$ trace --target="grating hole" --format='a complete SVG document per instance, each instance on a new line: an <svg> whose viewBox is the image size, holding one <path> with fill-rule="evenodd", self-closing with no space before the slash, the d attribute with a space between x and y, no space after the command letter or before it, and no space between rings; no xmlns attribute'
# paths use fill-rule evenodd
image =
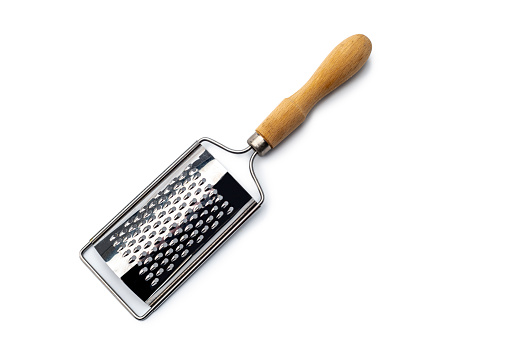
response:
<svg viewBox="0 0 508 339"><path fill-rule="evenodd" d="M181 244L177 246L175 250L177 252L181 251L183 249L184 245L182 244Z"/></svg>
<svg viewBox="0 0 508 339"><path fill-rule="evenodd" d="M168 214L172 214L175 210L176 212L176 207L173 206L172 208L168 210Z"/></svg>
<svg viewBox="0 0 508 339"><path fill-rule="evenodd" d="M177 236L183 232L182 228L178 228L174 233L175 236Z"/></svg>
<svg viewBox="0 0 508 339"><path fill-rule="evenodd" d="M194 230L191 234L191 235L189 236L194 237L199 233L198 230Z"/></svg>
<svg viewBox="0 0 508 339"><path fill-rule="evenodd" d="M216 220L211 226L212 229L215 229L219 224L218 220L217 222Z"/></svg>
<svg viewBox="0 0 508 339"><path fill-rule="evenodd" d="M156 261L162 258L163 256L163 254L162 253L158 253L155 258Z"/></svg>
<svg viewBox="0 0 508 339"><path fill-rule="evenodd" d="M146 225L148 226L144 227L143 231L144 233L148 232L151 228L151 226L150 225Z"/></svg>
<svg viewBox="0 0 508 339"><path fill-rule="evenodd" d="M129 240L128 247L132 247L136 242L136 240L134 239L130 241Z"/></svg>
<svg viewBox="0 0 508 339"><path fill-rule="evenodd" d="M172 254L174 250L171 248L167 250L165 254L165 256L168 256Z"/></svg>
<svg viewBox="0 0 508 339"><path fill-rule="evenodd" d="M139 275L142 275L148 271L148 268L147 267L143 267L139 272Z"/></svg>
<svg viewBox="0 0 508 339"><path fill-rule="evenodd" d="M146 244L145 242L144 248L146 249L152 245L152 244L149 240Z"/></svg>
<svg viewBox="0 0 508 339"><path fill-rule="evenodd" d="M224 211L223 213L222 211L217 214L217 219L219 219L224 215Z"/></svg>
<svg viewBox="0 0 508 339"><path fill-rule="evenodd" d="M141 246L140 245L136 246L133 250L133 254L134 253L140 252L138 251L141 250Z"/></svg>
<svg viewBox="0 0 508 339"><path fill-rule="evenodd" d="M170 264L167 268L167 269L165 270L170 271L174 268L174 264Z"/></svg>
<svg viewBox="0 0 508 339"><path fill-rule="evenodd" d="M196 240L197 243L200 243L204 238L203 234L202 236L201 234Z"/></svg>
<svg viewBox="0 0 508 339"><path fill-rule="evenodd" d="M159 264L158 263L155 263L150 267L150 271L152 271L156 269L157 267L158 269Z"/></svg>
<svg viewBox="0 0 508 339"><path fill-rule="evenodd" d="M155 229L158 228L161 224L161 222L159 221L157 222L153 225L154 230Z"/></svg>
<svg viewBox="0 0 508 339"><path fill-rule="evenodd" d="M193 226L194 225L190 224L186 226L184 231L186 232L190 232L188 231L192 230Z"/></svg>
<svg viewBox="0 0 508 339"><path fill-rule="evenodd" d="M147 252L144 251L140 254L139 259L140 261L144 260L147 255Z"/></svg>
<svg viewBox="0 0 508 339"><path fill-rule="evenodd" d="M129 257L128 263L131 264L136 260L136 256L134 254L130 259Z"/></svg>
<svg viewBox="0 0 508 339"><path fill-rule="evenodd" d="M170 260L166 258L161 262L161 266L165 266L169 261Z"/></svg>
<svg viewBox="0 0 508 339"><path fill-rule="evenodd" d="M194 242L194 240L189 240L189 242L187 242L186 246L188 247L192 246L192 245Z"/></svg>
<svg viewBox="0 0 508 339"><path fill-rule="evenodd" d="M131 250L129 250L125 251L122 255L124 257L128 256L131 252Z"/></svg>
<svg viewBox="0 0 508 339"><path fill-rule="evenodd" d="M164 270L165 269L161 268L157 270L156 275L156 276L160 276L164 271Z"/></svg>
<svg viewBox="0 0 508 339"><path fill-rule="evenodd" d="M146 238L146 237L147 236L143 235L138 239L138 243L142 243Z"/></svg>
<svg viewBox="0 0 508 339"><path fill-rule="evenodd" d="M227 212L228 215L232 213L233 211L233 207L230 207Z"/></svg>
<svg viewBox="0 0 508 339"><path fill-rule="evenodd" d="M207 223L209 223L214 219L213 216L209 216L206 220Z"/></svg>
<svg viewBox="0 0 508 339"><path fill-rule="evenodd" d="M189 251L190 250L186 249L182 252L182 258L186 257L188 255Z"/></svg>
<svg viewBox="0 0 508 339"><path fill-rule="evenodd" d="M208 226L204 226L201 231L202 233L206 233L208 231L209 227Z"/></svg>
<svg viewBox="0 0 508 339"><path fill-rule="evenodd" d="M178 239L177 238L173 238L169 244L169 246L174 246L178 241Z"/></svg>
<svg viewBox="0 0 508 339"><path fill-rule="evenodd" d="M152 281L151 286L155 286L159 281L159 280L160 279L156 278Z"/></svg>
<svg viewBox="0 0 508 339"><path fill-rule="evenodd" d="M148 256L144 262L145 266L146 265L153 261L153 259L150 255L149 258Z"/></svg>
<svg viewBox="0 0 508 339"><path fill-rule="evenodd" d="M171 259L172 262L176 261L178 259L179 255L177 254L173 255L173 257Z"/></svg>
<svg viewBox="0 0 508 339"><path fill-rule="evenodd" d="M152 238L157 234L155 233L157 232L153 231L149 233L151 234L148 235L148 238Z"/></svg>
<svg viewBox="0 0 508 339"><path fill-rule="evenodd" d="M188 234L184 234L180 239L180 242L183 242L188 239L189 235L188 237Z"/></svg>
<svg viewBox="0 0 508 339"><path fill-rule="evenodd" d="M196 224L196 228L197 228L201 227L204 223L202 220L199 220Z"/></svg>
<svg viewBox="0 0 508 339"><path fill-rule="evenodd" d="M146 281L148 281L155 275L153 273L149 273L145 278Z"/></svg>

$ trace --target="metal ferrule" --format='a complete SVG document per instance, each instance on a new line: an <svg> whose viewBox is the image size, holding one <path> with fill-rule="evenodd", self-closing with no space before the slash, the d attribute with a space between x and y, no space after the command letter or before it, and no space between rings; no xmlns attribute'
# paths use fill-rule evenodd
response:
<svg viewBox="0 0 508 339"><path fill-rule="evenodd" d="M253 148L255 152L261 156L263 156L271 150L272 148L264 138L257 133L255 132L247 141L248 144Z"/></svg>

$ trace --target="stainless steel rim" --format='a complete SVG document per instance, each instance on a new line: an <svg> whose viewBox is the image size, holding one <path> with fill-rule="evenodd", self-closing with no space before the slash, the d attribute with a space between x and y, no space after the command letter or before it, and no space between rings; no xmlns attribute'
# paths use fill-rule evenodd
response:
<svg viewBox="0 0 508 339"><path fill-rule="evenodd" d="M84 257L84 252L88 250L93 244L98 239L111 229L115 224L131 207L135 206L142 197L148 192L158 185L163 178L174 169L192 152L203 142L208 142L228 152L235 154L243 154L253 149L250 145L244 149L236 150L228 147L210 138L205 137L198 140L190 147L172 164L137 196L123 209L105 226L96 234L92 237L88 243L80 250L79 255L81 260L107 288L127 310L133 317L139 320L144 320L158 308L166 300L212 255L230 238L251 215L261 206L265 199L264 193L255 173L253 165L255 157L259 154L255 150L249 160L249 168L251 175L260 194L260 200L249 205L231 224L224 233L211 244L206 249L193 263L193 264L184 270L179 276L154 302L146 313L142 315L138 315L134 311L126 302L103 278Z"/></svg>

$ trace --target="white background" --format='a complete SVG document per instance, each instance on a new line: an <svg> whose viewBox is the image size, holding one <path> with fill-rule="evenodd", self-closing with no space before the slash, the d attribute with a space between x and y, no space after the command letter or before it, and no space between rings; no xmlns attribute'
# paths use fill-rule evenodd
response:
<svg viewBox="0 0 508 339"><path fill-rule="evenodd" d="M504 338L508 337L508 110L507 97L508 59L506 10L503 1L258 1L249 3L236 1L100 1L1 1L0 6L0 79L2 258L2 332L9 337L192 338ZM257 159L256 168L267 197L264 207L198 272L145 323L134 320L77 258L79 249L126 204L195 140L203 136L213 137L234 148L241 148L258 124L281 100L300 88L331 49L347 36L358 33L366 34L374 44L371 58L359 74L316 106L303 126L265 158Z"/></svg>

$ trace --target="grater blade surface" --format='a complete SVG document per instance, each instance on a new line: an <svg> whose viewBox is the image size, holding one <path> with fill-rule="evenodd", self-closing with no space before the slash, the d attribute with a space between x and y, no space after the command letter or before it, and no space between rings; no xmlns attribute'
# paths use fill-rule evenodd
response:
<svg viewBox="0 0 508 339"><path fill-rule="evenodd" d="M148 304L164 293L164 289L200 251L208 246L241 212L244 208L253 202L252 197L201 144L175 168L163 178L161 182L143 197L136 205L124 212L123 217L114 224L111 229L94 243L94 247L109 267L124 284L142 300Z"/></svg>

